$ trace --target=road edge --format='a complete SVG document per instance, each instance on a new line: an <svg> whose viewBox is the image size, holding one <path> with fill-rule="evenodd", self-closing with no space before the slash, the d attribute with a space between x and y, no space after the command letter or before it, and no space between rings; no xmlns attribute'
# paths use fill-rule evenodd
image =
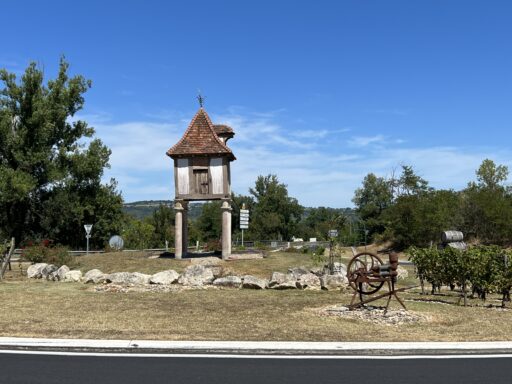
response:
<svg viewBox="0 0 512 384"><path fill-rule="evenodd" d="M512 355L512 341L484 342L314 342L232 341L164 341L142 340L104 340L82 339L18 338L0 337L0 350L9 351L36 351L82 353L105 353L195 355L213 354L220 355L256 355L315 356L396 356L419 355Z"/></svg>

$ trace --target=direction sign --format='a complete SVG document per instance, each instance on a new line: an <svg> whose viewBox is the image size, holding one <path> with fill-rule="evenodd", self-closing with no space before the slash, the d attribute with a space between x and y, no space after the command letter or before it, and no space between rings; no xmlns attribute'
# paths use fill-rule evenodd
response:
<svg viewBox="0 0 512 384"><path fill-rule="evenodd" d="M249 218L249 214L241 213L240 216L240 218Z"/></svg>
<svg viewBox="0 0 512 384"><path fill-rule="evenodd" d="M247 229L250 227L246 224L240 224L240 229Z"/></svg>
<svg viewBox="0 0 512 384"><path fill-rule="evenodd" d="M240 214L249 214L249 210L245 209L241 209L240 212Z"/></svg>
<svg viewBox="0 0 512 384"><path fill-rule="evenodd" d="M334 229L330 229L332 230L329 230L329 237L334 238L338 236L338 230Z"/></svg>

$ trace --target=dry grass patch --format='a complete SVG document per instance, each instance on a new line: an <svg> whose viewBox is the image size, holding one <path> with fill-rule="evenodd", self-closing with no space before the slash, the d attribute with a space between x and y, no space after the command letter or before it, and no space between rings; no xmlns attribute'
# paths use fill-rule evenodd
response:
<svg viewBox="0 0 512 384"><path fill-rule="evenodd" d="M386 341L435 340L450 341L473 340L512 340L510 329L512 311L478 307L463 308L458 306L408 300L421 298L415 293L402 294L410 311L424 314L430 320L401 326L384 326L367 322L333 317L321 316L312 309L350 303L350 295L336 292L210 289L155 293L147 292L114 293L110 292L95 292L94 287L77 283L57 283L27 280L0 284L0 299L4 305L0 315L0 336L129 339L202 340L281 340L314 341ZM399 308L395 302L392 307Z"/></svg>
<svg viewBox="0 0 512 384"><path fill-rule="evenodd" d="M142 252L115 252L111 253L97 254L86 256L80 256L74 257L73 262L70 267L74 269L79 269L83 272L96 268L105 273L109 273L122 271L131 272L138 272L150 274L169 269L173 269L180 273L190 264L192 259L188 258L177 260L170 258L150 258L151 254ZM264 259L244 260L230 260L222 263L226 270L226 273L233 273L239 275L251 274L260 277L269 278L274 271L282 272L286 272L289 267L304 266L308 267L313 266L310 255L306 254L281 252L269 253Z"/></svg>

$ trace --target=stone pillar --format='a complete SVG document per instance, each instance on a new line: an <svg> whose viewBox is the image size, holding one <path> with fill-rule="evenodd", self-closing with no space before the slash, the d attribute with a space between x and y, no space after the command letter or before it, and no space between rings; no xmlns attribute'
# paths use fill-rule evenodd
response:
<svg viewBox="0 0 512 384"><path fill-rule="evenodd" d="M221 207L222 213L222 259L227 259L231 254L231 223L232 215L231 213L232 209L230 205L230 200L224 200Z"/></svg>
<svg viewBox="0 0 512 384"><path fill-rule="evenodd" d="M183 254L183 213L184 209L181 202L175 200L174 210L175 208L175 259L181 259Z"/></svg>
<svg viewBox="0 0 512 384"><path fill-rule="evenodd" d="M182 257L186 257L188 253L188 202L183 202L182 205L183 209L182 214Z"/></svg>

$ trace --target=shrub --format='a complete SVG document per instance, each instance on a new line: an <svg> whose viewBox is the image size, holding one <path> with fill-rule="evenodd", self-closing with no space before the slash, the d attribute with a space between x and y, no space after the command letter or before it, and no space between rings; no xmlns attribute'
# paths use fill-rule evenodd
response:
<svg viewBox="0 0 512 384"><path fill-rule="evenodd" d="M220 251L222 250L222 246L220 241L218 240L209 240L205 245L205 250L208 251Z"/></svg>
<svg viewBox="0 0 512 384"><path fill-rule="evenodd" d="M42 245L37 245L35 246L30 246L23 249L22 258L32 263L40 263L42 262L59 266L70 263L71 257L68 252L68 248L61 246L49 247Z"/></svg>
<svg viewBox="0 0 512 384"><path fill-rule="evenodd" d="M23 249L22 256L21 256L23 259L32 263L39 263L43 262L45 253L46 253L46 247L45 247L41 245L38 245L34 246L30 246Z"/></svg>
<svg viewBox="0 0 512 384"><path fill-rule="evenodd" d="M257 241L254 243L254 247L259 250L269 250L270 248L266 245L263 243L259 241Z"/></svg>
<svg viewBox="0 0 512 384"><path fill-rule="evenodd" d="M59 266L65 265L70 263L72 259L68 252L68 248L63 246L54 246L56 247L46 248L47 252L45 262Z"/></svg>
<svg viewBox="0 0 512 384"><path fill-rule="evenodd" d="M324 255L322 251L322 253L313 252L310 257L312 261L315 266L322 266L326 265L327 261L327 259Z"/></svg>

